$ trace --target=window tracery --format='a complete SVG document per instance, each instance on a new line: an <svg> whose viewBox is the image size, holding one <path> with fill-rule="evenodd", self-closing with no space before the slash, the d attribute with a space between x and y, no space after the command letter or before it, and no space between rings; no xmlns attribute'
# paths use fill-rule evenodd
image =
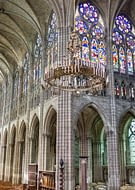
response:
<svg viewBox="0 0 135 190"><path fill-rule="evenodd" d="M112 50L112 54L114 71L123 74L133 75L134 73L134 65L135 43L134 28L131 22L128 17L123 14L118 14L120 15L116 16L114 26L112 37L113 43Z"/></svg>
<svg viewBox="0 0 135 190"><path fill-rule="evenodd" d="M47 58L48 62L47 66L49 67L48 69L56 66L57 65L58 49L58 40L57 25L57 20L56 15L53 11L52 14L50 16L49 24L48 28L47 45Z"/></svg>
<svg viewBox="0 0 135 190"><path fill-rule="evenodd" d="M80 55L84 62L86 61L94 65L99 65L99 67L102 67L102 65L106 65L106 53L104 39L104 26L102 18L98 10L95 6L88 2L86 3L80 3L76 12L75 19L75 31L78 32L79 36L81 40L81 44L82 48L80 54Z"/></svg>
<svg viewBox="0 0 135 190"><path fill-rule="evenodd" d="M130 123L128 130L127 137L127 148L128 152L127 159L127 163L130 165L135 164L135 119L133 118Z"/></svg>
<svg viewBox="0 0 135 190"><path fill-rule="evenodd" d="M37 35L36 40L35 46L34 49L34 63L33 67L35 68L33 68L34 74L34 83L37 83L39 80L41 76L41 58L42 48L41 39L39 35Z"/></svg>
<svg viewBox="0 0 135 190"><path fill-rule="evenodd" d="M23 65L23 94L26 95L28 90L28 86L29 74L28 76L29 68L29 55L30 54L26 53L24 58Z"/></svg>

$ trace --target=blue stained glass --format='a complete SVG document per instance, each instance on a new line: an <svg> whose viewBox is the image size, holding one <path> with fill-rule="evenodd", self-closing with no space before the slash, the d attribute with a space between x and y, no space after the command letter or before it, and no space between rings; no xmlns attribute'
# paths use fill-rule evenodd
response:
<svg viewBox="0 0 135 190"><path fill-rule="evenodd" d="M52 13L50 20L50 24L48 28L48 46L52 46L53 42L57 40L57 30L56 32L57 25L57 21L55 13Z"/></svg>
<svg viewBox="0 0 135 190"><path fill-rule="evenodd" d="M125 53L122 47L120 47L119 52L119 60L120 68L120 72L125 74L126 70L126 60Z"/></svg>
<svg viewBox="0 0 135 190"><path fill-rule="evenodd" d="M116 71L118 71L119 67L118 58L118 54L117 49L115 45L113 45L112 52L112 56L114 69Z"/></svg>
<svg viewBox="0 0 135 190"><path fill-rule="evenodd" d="M130 36L127 36L126 43L127 41L127 44L130 48L135 50L135 39L132 35L128 35Z"/></svg>
<svg viewBox="0 0 135 190"><path fill-rule="evenodd" d="M83 35L88 33L88 27L84 21L81 21L83 20L79 17L76 17L75 22L75 30L79 32L80 34L84 34Z"/></svg>
<svg viewBox="0 0 135 190"><path fill-rule="evenodd" d="M99 45L98 51L98 55L99 63L103 65L107 64L106 63L106 53L104 43L101 41Z"/></svg>
<svg viewBox="0 0 135 190"><path fill-rule="evenodd" d="M93 23L98 22L99 16L96 8L89 3L80 3L79 8L80 13L84 19L88 21L88 22L92 22Z"/></svg>
<svg viewBox="0 0 135 190"><path fill-rule="evenodd" d="M124 33L127 33L131 31L132 29L132 27L130 21L123 15L118 15L116 18L115 23L117 27L117 29L118 27L120 31Z"/></svg>
<svg viewBox="0 0 135 190"><path fill-rule="evenodd" d="M92 33L93 37L98 38L96 39L100 39L103 38L104 34L103 29L101 26L97 25L92 28Z"/></svg>
<svg viewBox="0 0 135 190"><path fill-rule="evenodd" d="M103 25L102 18L99 14L98 10L96 7L89 3L80 3L79 6L75 19L75 29L80 35L81 43L82 47L81 50L80 55L83 61L88 64L89 64L90 60L92 64L94 66L104 67L104 66L106 63L106 52L103 40L104 34L104 27Z"/></svg>
<svg viewBox="0 0 135 190"><path fill-rule="evenodd" d="M130 157L130 164L135 164L135 119L132 119L128 132L129 143L128 141L129 145Z"/></svg>
<svg viewBox="0 0 135 190"><path fill-rule="evenodd" d="M113 41L118 45L122 44L123 42L123 38L121 34L117 31L114 31L112 37Z"/></svg>
<svg viewBox="0 0 135 190"><path fill-rule="evenodd" d="M85 61L89 61L89 46L87 37L83 37L82 42L82 59Z"/></svg>
<svg viewBox="0 0 135 190"><path fill-rule="evenodd" d="M135 50L135 38L133 33L133 26L131 22L124 14L121 14L117 16L115 20L114 29L112 37L113 42L117 45L122 46L120 47L117 46L118 50L116 51L119 52L118 55L118 60L120 68L120 72L124 74L127 73L131 75L133 75L133 68L134 63L133 54ZM115 66L114 69L115 70L116 70Z"/></svg>
<svg viewBox="0 0 135 190"><path fill-rule="evenodd" d="M91 61L93 64L97 64L98 62L98 52L97 43L96 39L93 39L91 43Z"/></svg>
<svg viewBox="0 0 135 190"><path fill-rule="evenodd" d="M128 72L129 74L133 74L133 65L132 54L130 50L128 48L127 53L127 60Z"/></svg>

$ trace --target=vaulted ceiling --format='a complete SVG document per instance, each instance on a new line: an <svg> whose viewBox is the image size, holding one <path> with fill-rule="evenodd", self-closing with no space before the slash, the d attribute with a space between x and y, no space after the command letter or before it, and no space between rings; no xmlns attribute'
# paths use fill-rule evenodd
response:
<svg viewBox="0 0 135 190"><path fill-rule="evenodd" d="M10 72L12 73L17 65L21 66L22 62L22 60L26 51L30 51L32 47L32 42L34 41L37 31L40 35L45 29L45 23L47 23L48 18L52 9L51 5L50 8L46 2L47 1L41 0L0 0L0 81L5 78L6 78L6 75Z"/></svg>

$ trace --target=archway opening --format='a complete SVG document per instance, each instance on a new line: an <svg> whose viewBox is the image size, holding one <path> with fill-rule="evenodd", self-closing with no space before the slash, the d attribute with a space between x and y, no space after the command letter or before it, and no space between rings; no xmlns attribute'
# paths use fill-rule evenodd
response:
<svg viewBox="0 0 135 190"><path fill-rule="evenodd" d="M122 137L121 139L120 137L120 148L122 156L121 163L121 170L122 176L121 174L122 182L123 183L127 183L133 185L135 185L135 167L134 169L135 163L135 118L131 113L127 113L123 119L121 127L122 133L121 131Z"/></svg>
<svg viewBox="0 0 135 190"><path fill-rule="evenodd" d="M48 170L55 171L56 167L56 126L57 114L55 110L53 109L52 109L48 116L47 123L47 127L46 125L47 129L47 156L46 161L47 159L46 164L47 162L46 166L46 170Z"/></svg>
<svg viewBox="0 0 135 190"><path fill-rule="evenodd" d="M87 157L87 169L86 167L87 173L87 185L91 187L92 184L95 183L101 182L105 184L107 181L107 150L106 137L103 120L98 112L95 108L88 106L83 109L80 113L77 123L77 129L75 135L75 149L74 153L75 153L74 157L75 163L74 167L75 169L75 183L76 185L81 183L81 177L82 173L81 168L81 158Z"/></svg>

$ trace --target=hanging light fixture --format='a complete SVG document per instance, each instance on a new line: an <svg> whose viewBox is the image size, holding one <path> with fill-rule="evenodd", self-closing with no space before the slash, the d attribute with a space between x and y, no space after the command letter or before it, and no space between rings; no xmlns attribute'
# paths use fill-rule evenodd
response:
<svg viewBox="0 0 135 190"><path fill-rule="evenodd" d="M62 65L57 65L54 67L46 70L45 73L44 79L47 85L48 85L68 91L78 91L76 90L83 91L89 91L93 94L95 94L103 89L105 84L105 66L103 65L97 65L97 66L89 61L85 61L80 57L82 47L80 39L78 35L74 30L71 34L70 39L68 43L68 55L63 57L63 61Z"/></svg>

